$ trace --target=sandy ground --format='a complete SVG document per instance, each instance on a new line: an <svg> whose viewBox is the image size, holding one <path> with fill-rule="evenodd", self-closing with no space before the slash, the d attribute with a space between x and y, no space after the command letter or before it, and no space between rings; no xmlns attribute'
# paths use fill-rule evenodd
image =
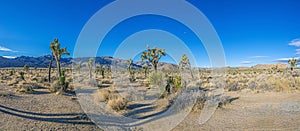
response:
<svg viewBox="0 0 300 131"><path fill-rule="evenodd" d="M261 93L257 94L253 93L231 93L230 95L234 97L240 97L239 99L226 106L227 107L217 109L213 116L205 124L201 125L198 124L199 117L199 113L192 113L179 125L173 131L190 130L228 130L300 130L300 93Z"/></svg>
<svg viewBox="0 0 300 131"><path fill-rule="evenodd" d="M196 130L300 130L300 93L261 93L238 92L234 93L227 93L226 95L239 98L223 108L217 109L213 116L205 124L201 125L198 124L199 116L200 113L191 113L183 122L173 129L174 131L191 130L195 131ZM58 95L49 93L47 89L35 89L34 94L23 94L15 93L14 89L1 85L0 92L0 118L0 130L81 130L85 131L94 130L101 130L83 115L83 112L77 100L72 94L66 95Z"/></svg>
<svg viewBox="0 0 300 131"><path fill-rule="evenodd" d="M0 89L0 94L3 94L7 96L0 96L0 130L18 131L19 130L48 130L46 131L55 130L82 130L86 131L101 130L90 121L91 120L86 119L84 114L79 104L75 98L72 94L66 95L57 95L52 93L50 94L47 89L35 89L35 92L32 94L25 94L15 93L14 89L6 87L2 85Z"/></svg>

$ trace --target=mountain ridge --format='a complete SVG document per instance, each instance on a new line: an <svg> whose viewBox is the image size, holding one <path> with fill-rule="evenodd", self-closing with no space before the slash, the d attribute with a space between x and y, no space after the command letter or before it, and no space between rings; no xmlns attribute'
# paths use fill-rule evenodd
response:
<svg viewBox="0 0 300 131"><path fill-rule="evenodd" d="M26 56L22 56L14 58L6 58L2 56L0 56L0 68L13 68L22 67L26 64L30 67L44 68L48 68L51 59L51 55L45 55L43 56L36 57ZM112 65L116 65L119 67L123 68L127 68L128 64L128 62L130 61L117 58L114 58L110 56L103 56L99 57L95 57L95 64L98 64L107 66ZM61 66L64 67L70 67L75 63L77 64L82 63L87 63L90 58L91 57L71 58L63 58L62 56L61 61ZM158 68L166 70L171 69L177 69L179 65L163 62L158 63ZM134 62L133 67L133 68L138 69L142 69L142 67L148 65L151 69L151 66L149 62L145 62L139 61L138 62ZM55 60L54 58L54 61L52 65L52 67L56 67ZM82 67L86 65L82 64Z"/></svg>

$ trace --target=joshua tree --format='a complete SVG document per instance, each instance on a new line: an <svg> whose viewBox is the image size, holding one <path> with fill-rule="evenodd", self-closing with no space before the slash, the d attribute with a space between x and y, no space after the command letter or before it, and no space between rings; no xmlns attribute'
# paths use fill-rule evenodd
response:
<svg viewBox="0 0 300 131"><path fill-rule="evenodd" d="M79 63L75 66L75 70L79 71L79 74L82 67L82 63L81 62Z"/></svg>
<svg viewBox="0 0 300 131"><path fill-rule="evenodd" d="M28 72L29 68L30 67L26 64L25 63L24 67L23 67L26 72Z"/></svg>
<svg viewBox="0 0 300 131"><path fill-rule="evenodd" d="M25 73L21 71L20 73L19 73L22 80L25 80L25 76L24 78Z"/></svg>
<svg viewBox="0 0 300 131"><path fill-rule="evenodd" d="M129 60L128 71L131 72L132 71L132 67L133 61L132 59Z"/></svg>
<svg viewBox="0 0 300 131"><path fill-rule="evenodd" d="M129 61L128 70L130 74L130 80L132 83L135 79L134 78L134 72L132 68L133 66L132 67L133 63L133 61L131 58Z"/></svg>
<svg viewBox="0 0 300 131"><path fill-rule="evenodd" d="M48 78L49 84L51 81L51 71L53 60L54 60L53 53L52 53L49 65L48 70Z"/></svg>
<svg viewBox="0 0 300 131"><path fill-rule="evenodd" d="M147 46L147 50L143 52L142 51L141 59L144 60L148 60L151 64L153 67L156 72L157 70L157 65L162 56L165 56L165 50L163 49L156 48L156 47L152 49L149 48L149 46Z"/></svg>
<svg viewBox="0 0 300 131"><path fill-rule="evenodd" d="M105 69L102 65L100 68L102 78L106 77L105 76Z"/></svg>
<svg viewBox="0 0 300 131"><path fill-rule="evenodd" d="M61 67L60 62L62 54L63 55L70 55L70 53L68 53L66 48L60 48L60 43L59 43L57 38L55 38L53 42L50 43L50 49L52 53L52 58L54 55L54 59L55 58L58 71L58 77L62 76ZM49 70L51 70L51 65L49 66ZM49 62L51 63L51 61Z"/></svg>
<svg viewBox="0 0 300 131"><path fill-rule="evenodd" d="M191 65L189 59L186 54L183 54L183 55L179 64L180 71L181 69L182 71L187 69L188 70L190 71L192 78L194 78L192 71Z"/></svg>
<svg viewBox="0 0 300 131"><path fill-rule="evenodd" d="M279 72L278 71L278 65L275 65L275 66L270 69L274 72L273 73Z"/></svg>
<svg viewBox="0 0 300 131"><path fill-rule="evenodd" d="M96 69L95 70L96 74L101 73L102 78L106 77L105 76L105 70L104 66L98 65L96 65Z"/></svg>
<svg viewBox="0 0 300 131"><path fill-rule="evenodd" d="M294 58L290 59L289 58L288 62L290 65L291 70L292 72L297 65L298 63L298 60Z"/></svg>
<svg viewBox="0 0 300 131"><path fill-rule="evenodd" d="M146 65L147 66L143 66L144 71L144 75L146 79L148 72L148 66Z"/></svg>
<svg viewBox="0 0 300 131"><path fill-rule="evenodd" d="M94 62L94 58L90 58L87 64L87 66L89 70L89 76L91 80L92 78L92 67Z"/></svg>
<svg viewBox="0 0 300 131"><path fill-rule="evenodd" d="M100 65L96 65L95 69L95 73L98 75L99 72L101 72L101 66Z"/></svg>
<svg viewBox="0 0 300 131"><path fill-rule="evenodd" d="M59 85L63 86L60 88L64 91L66 91L68 87L69 83L67 82L66 81L65 74L65 70L62 70L61 72L61 76L59 78Z"/></svg>

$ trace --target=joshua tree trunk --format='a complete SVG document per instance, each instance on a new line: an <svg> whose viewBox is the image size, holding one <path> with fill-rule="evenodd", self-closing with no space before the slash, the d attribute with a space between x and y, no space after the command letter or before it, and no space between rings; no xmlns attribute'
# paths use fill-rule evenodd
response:
<svg viewBox="0 0 300 131"><path fill-rule="evenodd" d="M51 71L53 60L54 59L52 54L51 58L48 69L48 78L49 84L51 81Z"/></svg>
<svg viewBox="0 0 300 131"><path fill-rule="evenodd" d="M157 63L156 62L152 62L152 64L154 68L155 72L157 72Z"/></svg>
<svg viewBox="0 0 300 131"><path fill-rule="evenodd" d="M190 67L190 73L193 80L194 78L193 73L191 68Z"/></svg>
<svg viewBox="0 0 300 131"><path fill-rule="evenodd" d="M61 75L61 72L60 61L56 61L58 73L58 77L62 76Z"/></svg>
<svg viewBox="0 0 300 131"><path fill-rule="evenodd" d="M89 76L91 80L92 78L92 69L89 69Z"/></svg>

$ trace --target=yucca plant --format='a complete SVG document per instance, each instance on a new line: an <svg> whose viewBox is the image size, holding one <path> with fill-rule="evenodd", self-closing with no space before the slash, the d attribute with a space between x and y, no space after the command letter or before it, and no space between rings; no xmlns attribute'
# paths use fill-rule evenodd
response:
<svg viewBox="0 0 300 131"><path fill-rule="evenodd" d="M293 59L289 59L288 62L290 65L291 71L293 71L295 67L296 67L298 63L298 59L292 58Z"/></svg>
<svg viewBox="0 0 300 131"><path fill-rule="evenodd" d="M194 78L192 71L191 65L189 59L186 54L183 54L183 55L179 64L179 67L181 71L188 70L189 70L192 78Z"/></svg>
<svg viewBox="0 0 300 131"><path fill-rule="evenodd" d="M24 71L28 72L29 68L29 67L26 63L23 68L24 70Z"/></svg>
<svg viewBox="0 0 300 131"><path fill-rule="evenodd" d="M147 50L143 52L142 53L141 57L142 61L144 60L148 60L151 64L153 67L155 71L156 73L157 71L157 67L158 63L161 58L161 57L166 55L165 53L165 49L161 49L154 47L156 48L150 49L149 46L146 47Z"/></svg>
<svg viewBox="0 0 300 131"><path fill-rule="evenodd" d="M102 65L100 69L102 78L106 77L105 76L105 69Z"/></svg>
<svg viewBox="0 0 300 131"><path fill-rule="evenodd" d="M75 66L75 70L77 70L80 74L80 71L82 67L82 63L81 62L79 63Z"/></svg>
<svg viewBox="0 0 300 131"><path fill-rule="evenodd" d="M57 38L55 38L53 42L50 43L50 49L52 53L52 58L50 62L49 71L49 75L51 72L51 65L53 60L53 56L55 58L57 67L58 74L58 78L62 75L61 72L61 64L60 66L61 56L64 55L70 55L69 51L68 53L66 47L65 48L61 48ZM49 80L50 82L50 79Z"/></svg>
<svg viewBox="0 0 300 131"><path fill-rule="evenodd" d="M69 83L67 82L66 81L65 70L62 70L60 74L62 75L59 77L59 85L61 85L61 89L64 91L66 91L68 87Z"/></svg>
<svg viewBox="0 0 300 131"><path fill-rule="evenodd" d="M145 79L146 78L148 73L149 73L149 69L147 65L145 66L143 66L144 74Z"/></svg>
<svg viewBox="0 0 300 131"><path fill-rule="evenodd" d="M10 70L10 74L8 75L13 76L14 74L14 70Z"/></svg>
<svg viewBox="0 0 300 131"><path fill-rule="evenodd" d="M24 78L25 73L22 71L20 73L19 71L20 77L22 80L25 80L25 76Z"/></svg>
<svg viewBox="0 0 300 131"><path fill-rule="evenodd" d="M130 76L129 81L130 79L130 83L131 82L135 81L134 75L135 73L133 69L133 61L131 58L129 61L128 69Z"/></svg>
<svg viewBox="0 0 300 131"><path fill-rule="evenodd" d="M95 71L95 72L98 76L98 73L100 73L103 79L105 76L105 68L103 66L99 65L97 65Z"/></svg>
<svg viewBox="0 0 300 131"><path fill-rule="evenodd" d="M89 72L89 78L92 79L92 69L94 61L94 58L90 58L87 64L87 65Z"/></svg>

